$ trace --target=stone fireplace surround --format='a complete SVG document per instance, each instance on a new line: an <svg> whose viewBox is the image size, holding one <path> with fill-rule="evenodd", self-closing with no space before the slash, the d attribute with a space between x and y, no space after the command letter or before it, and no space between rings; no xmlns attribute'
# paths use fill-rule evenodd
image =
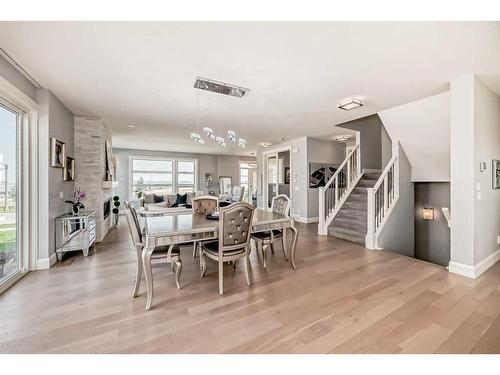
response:
<svg viewBox="0 0 500 375"><path fill-rule="evenodd" d="M112 225L111 215L104 219L104 202L112 199L112 192L110 184L103 184L106 178L106 163L105 140L111 142L111 134L104 122L101 118L81 116L75 116L74 129L75 187L86 193L86 197L83 202L86 211L96 211L96 242L102 241Z"/></svg>

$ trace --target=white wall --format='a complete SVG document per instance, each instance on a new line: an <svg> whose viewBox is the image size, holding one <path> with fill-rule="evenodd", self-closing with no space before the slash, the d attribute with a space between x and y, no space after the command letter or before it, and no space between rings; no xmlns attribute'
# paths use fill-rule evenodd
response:
<svg viewBox="0 0 500 375"><path fill-rule="evenodd" d="M451 187L451 252L450 271L474 278L478 276L500 258L500 247L497 243L497 237L500 233L500 189L492 190L492 169L491 162L493 158L500 158L500 98L472 74L468 74L451 80L450 113L451 126L450 131ZM479 172L479 163L485 161L488 169L484 172Z"/></svg>
<svg viewBox="0 0 500 375"><path fill-rule="evenodd" d="M492 189L492 159L500 159L500 97L496 94L480 80L476 78L474 82L474 177L475 185L480 184L481 200L476 199L474 203L474 243L475 251L474 260L476 265L500 248L500 244L497 243L497 236L500 236L500 189ZM486 162L487 170L481 173L479 167L480 162Z"/></svg>
<svg viewBox="0 0 500 375"><path fill-rule="evenodd" d="M377 245L385 250L392 251L404 255L414 257L414 186L411 180L411 173L412 167L403 149L400 144L399 149L399 177L400 181L399 190L400 195L397 202L394 207L392 212L385 223L377 240Z"/></svg>
<svg viewBox="0 0 500 375"><path fill-rule="evenodd" d="M450 181L450 137L449 133L450 125L450 92L440 94L379 112L380 117L391 139L399 141L405 151L412 168L412 181Z"/></svg>

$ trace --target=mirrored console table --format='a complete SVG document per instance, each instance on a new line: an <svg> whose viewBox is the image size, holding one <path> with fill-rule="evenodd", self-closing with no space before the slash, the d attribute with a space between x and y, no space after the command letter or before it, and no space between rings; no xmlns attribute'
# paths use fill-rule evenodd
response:
<svg viewBox="0 0 500 375"><path fill-rule="evenodd" d="M85 258L88 254L90 247L94 246L96 238L96 230L95 211L83 211L77 214L65 214L60 216L55 219L56 229L56 249L57 259L61 260L64 253L72 251L82 251Z"/></svg>

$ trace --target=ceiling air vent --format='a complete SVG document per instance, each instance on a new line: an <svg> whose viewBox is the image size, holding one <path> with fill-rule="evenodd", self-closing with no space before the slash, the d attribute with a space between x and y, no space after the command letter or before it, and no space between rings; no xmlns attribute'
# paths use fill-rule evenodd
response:
<svg viewBox="0 0 500 375"><path fill-rule="evenodd" d="M213 92L221 94L228 95L241 98L249 91L249 89L225 83L198 77L193 87L196 88Z"/></svg>

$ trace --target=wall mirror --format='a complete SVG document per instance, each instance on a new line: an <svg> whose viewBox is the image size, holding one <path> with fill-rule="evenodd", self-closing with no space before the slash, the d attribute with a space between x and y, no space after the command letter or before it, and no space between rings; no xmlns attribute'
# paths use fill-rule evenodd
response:
<svg viewBox="0 0 500 375"><path fill-rule="evenodd" d="M219 193L221 194L225 194L230 195L232 191L232 178L229 176L220 176L219 179Z"/></svg>

